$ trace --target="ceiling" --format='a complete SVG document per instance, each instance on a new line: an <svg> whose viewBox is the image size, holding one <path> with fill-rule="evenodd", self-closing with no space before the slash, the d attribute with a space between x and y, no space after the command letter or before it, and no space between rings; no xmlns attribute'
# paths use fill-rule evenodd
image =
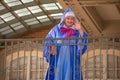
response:
<svg viewBox="0 0 120 80"><path fill-rule="evenodd" d="M58 4L57 0L1 0L0 3L0 38L4 39L9 38L13 38L18 37L23 34L33 31L35 31L40 28L42 27L42 28L52 25L56 24L60 19L63 13L63 9L59 3Z"/></svg>
<svg viewBox="0 0 120 80"><path fill-rule="evenodd" d="M52 26L56 24L60 19L64 10L68 7L72 8L72 9L76 14L81 23L84 30L91 36L119 36L120 34L120 0L0 0L0 38L4 39L11 38L19 37L20 35L25 34L29 32L34 31L34 32L37 30L51 25Z"/></svg>

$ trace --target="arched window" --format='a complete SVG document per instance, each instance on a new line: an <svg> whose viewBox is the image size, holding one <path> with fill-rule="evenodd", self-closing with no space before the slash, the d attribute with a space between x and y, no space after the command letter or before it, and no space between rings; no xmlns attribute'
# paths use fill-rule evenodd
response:
<svg viewBox="0 0 120 80"><path fill-rule="evenodd" d="M10 62L10 66L8 67L9 73L9 80L14 80L19 79L20 80L25 79L26 80L27 69L28 59L26 56L25 58L23 57L19 58L18 60L18 58L13 60Z"/></svg>
<svg viewBox="0 0 120 80"><path fill-rule="evenodd" d="M92 78L96 79L94 78L99 79L101 78L102 80L103 76L101 75L100 77L101 72L103 75L103 67L105 67L103 64L103 63L102 55L100 60L100 56L93 56L95 57L91 57L87 59L86 58L85 65L85 78L88 79L86 78L90 79L94 79Z"/></svg>
<svg viewBox="0 0 120 80"><path fill-rule="evenodd" d="M28 80L26 79L35 80L37 79L38 80L43 80L44 78L47 66L47 63L44 62L44 58L40 57L32 56L30 57L29 55L25 57L24 56L13 60L9 62L11 63L10 64L7 68L7 73L8 75L6 79L9 80L18 80L16 79L21 80Z"/></svg>
<svg viewBox="0 0 120 80"><path fill-rule="evenodd" d="M109 80L109 79L120 80L120 75L119 77L120 73L120 63L119 65L120 61L120 56L110 54L104 55L106 54L102 54L100 57L100 55L96 55L92 57L88 57L85 61L85 64L83 68L83 71L84 75L83 73L84 79L94 80L93 79L97 80L101 79L104 80L108 79Z"/></svg>

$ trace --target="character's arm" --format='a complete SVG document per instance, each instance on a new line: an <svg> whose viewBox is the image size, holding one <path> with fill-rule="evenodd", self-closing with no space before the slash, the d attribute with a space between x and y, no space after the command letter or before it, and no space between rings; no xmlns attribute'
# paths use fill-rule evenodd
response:
<svg viewBox="0 0 120 80"><path fill-rule="evenodd" d="M85 32L83 32L82 45L82 54L84 54L87 49L88 41L88 34Z"/></svg>
<svg viewBox="0 0 120 80"><path fill-rule="evenodd" d="M44 42L43 55L46 59L47 63L48 61L51 53L52 55L56 54L56 49L54 45L55 45L55 41L53 40L56 36L55 28L52 28L54 29L50 29L52 30L48 33Z"/></svg>
<svg viewBox="0 0 120 80"><path fill-rule="evenodd" d="M83 32L83 37L81 39L81 36L77 43L78 45L78 51L77 49L78 53L77 51L77 56L79 56L83 54L84 54L87 49L88 39L88 34L85 32Z"/></svg>

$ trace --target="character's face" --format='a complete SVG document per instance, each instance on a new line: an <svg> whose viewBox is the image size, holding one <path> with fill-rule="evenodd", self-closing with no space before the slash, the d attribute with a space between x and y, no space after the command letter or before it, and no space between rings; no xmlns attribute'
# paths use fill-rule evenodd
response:
<svg viewBox="0 0 120 80"><path fill-rule="evenodd" d="M72 27L72 24L73 26L75 22L75 18L72 16L67 16L64 21L66 26L68 27Z"/></svg>

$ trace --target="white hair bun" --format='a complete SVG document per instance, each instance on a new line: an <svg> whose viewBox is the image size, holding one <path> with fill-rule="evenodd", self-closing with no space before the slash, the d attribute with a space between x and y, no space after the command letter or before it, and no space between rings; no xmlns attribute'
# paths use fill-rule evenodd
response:
<svg viewBox="0 0 120 80"><path fill-rule="evenodd" d="M64 15L66 16L64 17L71 16L75 17L75 14L72 12L68 12Z"/></svg>

